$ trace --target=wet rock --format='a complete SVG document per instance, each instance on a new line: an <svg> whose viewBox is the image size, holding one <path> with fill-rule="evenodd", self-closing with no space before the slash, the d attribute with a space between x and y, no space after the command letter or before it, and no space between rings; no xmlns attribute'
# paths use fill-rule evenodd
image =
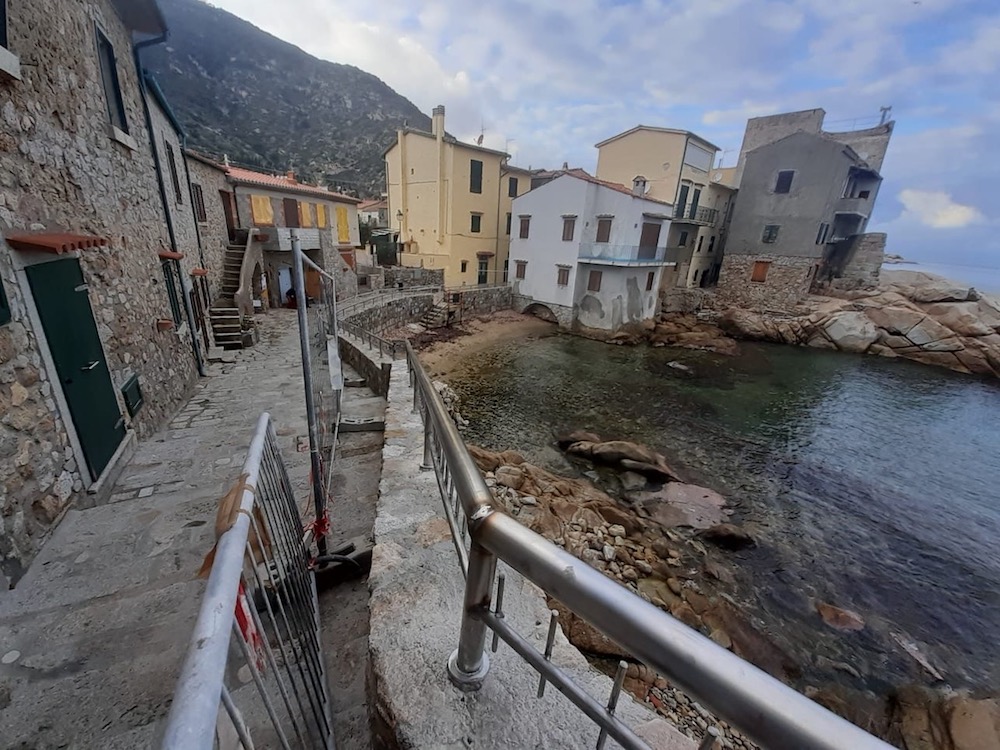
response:
<svg viewBox="0 0 1000 750"><path fill-rule="evenodd" d="M744 528L730 523L723 523L711 527L702 532L701 536L708 541L721 548L733 551L756 546L756 541Z"/></svg>
<svg viewBox="0 0 1000 750"><path fill-rule="evenodd" d="M624 459L655 465L660 461L661 456L645 446L627 441L610 441L595 444L592 453L595 459L608 463L618 463Z"/></svg>
<svg viewBox="0 0 1000 750"><path fill-rule="evenodd" d="M602 442L601 437L595 433L584 430L574 430L557 435L556 442L561 449L565 449L572 444L581 442L592 443L598 443Z"/></svg>
<svg viewBox="0 0 1000 750"><path fill-rule="evenodd" d="M627 492L644 489L647 483L646 477L637 472L629 471L624 471L618 476L623 488Z"/></svg>
<svg viewBox="0 0 1000 750"><path fill-rule="evenodd" d="M688 526L698 529L707 529L724 521L728 514L725 510L725 500L719 493L707 488L679 482L671 482L658 491L652 491L633 493L637 503L654 521L667 528L682 526Z"/></svg>
<svg viewBox="0 0 1000 750"><path fill-rule="evenodd" d="M626 471L641 474L654 481L662 482L676 480L677 476L670 467L664 464L652 464L636 461L629 459L624 459L619 462L620 467Z"/></svg>
<svg viewBox="0 0 1000 750"><path fill-rule="evenodd" d="M865 623L862 617L858 614L850 610L844 609L825 603L821 602L816 604L816 609L826 624L839 630L846 631L859 631L865 628Z"/></svg>
<svg viewBox="0 0 1000 750"><path fill-rule="evenodd" d="M524 483L524 471L518 467L510 466L499 466L495 472L495 476L497 483L516 490L520 489Z"/></svg>

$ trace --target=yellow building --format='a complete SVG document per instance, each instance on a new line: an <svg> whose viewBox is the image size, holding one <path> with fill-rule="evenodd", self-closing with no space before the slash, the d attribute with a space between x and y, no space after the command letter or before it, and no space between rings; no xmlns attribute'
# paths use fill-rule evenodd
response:
<svg viewBox="0 0 1000 750"><path fill-rule="evenodd" d="M509 249L509 218L512 199L530 189L529 172L505 164L509 154L477 145L460 142L445 132L445 111L443 106L434 107L431 133L406 128L398 131L396 141L385 153L389 225L398 232L401 246L399 261L404 266L444 269L446 285L453 286L503 282Z"/></svg>
<svg viewBox="0 0 1000 750"><path fill-rule="evenodd" d="M731 185L733 170L715 169L718 147L689 131L640 125L596 144L598 151L597 178L626 185L645 184L645 196L673 204L673 214L667 247L684 249L676 274L664 274L664 285L703 286L714 283L721 267L727 220L736 192Z"/></svg>

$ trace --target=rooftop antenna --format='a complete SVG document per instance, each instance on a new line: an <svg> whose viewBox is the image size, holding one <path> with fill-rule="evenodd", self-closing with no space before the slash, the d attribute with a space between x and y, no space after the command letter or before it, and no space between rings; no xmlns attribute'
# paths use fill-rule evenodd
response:
<svg viewBox="0 0 1000 750"><path fill-rule="evenodd" d="M881 118L879 124L883 126L889 118L891 114L892 109L892 105L880 107Z"/></svg>
<svg viewBox="0 0 1000 750"><path fill-rule="evenodd" d="M718 164L717 163L716 168L721 168L725 158L726 154L730 153L734 149L724 149L720 152Z"/></svg>
<svg viewBox="0 0 1000 750"><path fill-rule="evenodd" d="M477 145L482 145L484 138L485 126L484 121L481 117L481 131L479 136L476 141Z"/></svg>

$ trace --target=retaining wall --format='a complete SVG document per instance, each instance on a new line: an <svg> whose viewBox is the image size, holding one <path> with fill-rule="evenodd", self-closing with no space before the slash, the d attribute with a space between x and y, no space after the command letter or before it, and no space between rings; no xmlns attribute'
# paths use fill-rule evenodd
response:
<svg viewBox="0 0 1000 750"><path fill-rule="evenodd" d="M385 267L384 282L386 287L400 287L404 288L428 286L444 286L444 269L436 269L414 268L397 266L395 267Z"/></svg>
<svg viewBox="0 0 1000 750"><path fill-rule="evenodd" d="M456 302L455 294L461 301L463 315L482 315L512 307L512 288L507 286L479 288L473 287L467 289L447 290L448 302Z"/></svg>
<svg viewBox="0 0 1000 750"><path fill-rule="evenodd" d="M436 295L432 292L393 299L380 304L374 304L350 311L344 317L345 321L370 332L376 334L389 328L397 326L407 322L419 320L434 304Z"/></svg>
<svg viewBox="0 0 1000 750"><path fill-rule="evenodd" d="M373 359L378 356L352 336L341 333L338 337L339 349L341 361L349 365L355 370L366 380L368 387L378 395L384 397L388 394L389 380L392 367L392 362L381 359Z"/></svg>

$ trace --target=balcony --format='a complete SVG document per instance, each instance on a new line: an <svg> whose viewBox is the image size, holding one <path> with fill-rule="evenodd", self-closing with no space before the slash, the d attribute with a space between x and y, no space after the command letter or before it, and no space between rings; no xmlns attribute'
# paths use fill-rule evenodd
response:
<svg viewBox="0 0 1000 750"><path fill-rule="evenodd" d="M836 207L836 213L852 214L868 218L871 212L871 202L868 198L856 197L846 197L839 200Z"/></svg>
<svg viewBox="0 0 1000 750"><path fill-rule="evenodd" d="M679 255L685 248L669 248L633 245L624 245L594 242L596 243L580 243L579 256L580 261L592 264L622 266L654 266L677 264Z"/></svg>
<svg viewBox="0 0 1000 750"><path fill-rule="evenodd" d="M291 251L291 229L284 227L265 227L259 229L260 235L266 235L267 239L261 242L263 249L269 251ZM320 230L316 228L301 228L298 230L302 250L312 250L321 249L320 238Z"/></svg>
<svg viewBox="0 0 1000 750"><path fill-rule="evenodd" d="M713 208L701 207L695 205L679 206L674 207L673 220L680 223L693 224L707 226L714 226L718 218L718 210Z"/></svg>

